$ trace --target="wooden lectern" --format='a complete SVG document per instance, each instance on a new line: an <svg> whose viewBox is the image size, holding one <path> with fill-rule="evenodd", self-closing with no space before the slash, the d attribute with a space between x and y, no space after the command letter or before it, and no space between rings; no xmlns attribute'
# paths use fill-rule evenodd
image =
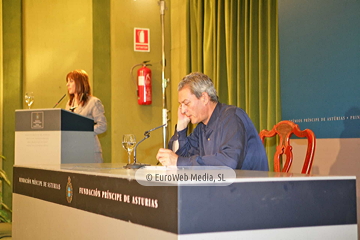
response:
<svg viewBox="0 0 360 240"><path fill-rule="evenodd" d="M15 165L42 164L80 163L94 163L94 120L62 109L53 109L42 109L20 110L15 110Z"/></svg>

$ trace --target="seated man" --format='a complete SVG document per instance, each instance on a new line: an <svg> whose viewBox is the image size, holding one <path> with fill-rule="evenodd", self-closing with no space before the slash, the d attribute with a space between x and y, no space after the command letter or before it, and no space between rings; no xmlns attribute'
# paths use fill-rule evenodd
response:
<svg viewBox="0 0 360 240"><path fill-rule="evenodd" d="M176 128L176 132L169 141L169 149L159 149L156 157L163 166L227 166L234 169L251 170L261 170L268 171L268 163L264 147L252 122L245 112L240 108L218 102L217 93L210 78L206 75L201 73L191 73L183 78L178 86L178 101L180 105L178 109L178 119ZM191 134L187 137L187 129L190 122L197 125Z"/></svg>

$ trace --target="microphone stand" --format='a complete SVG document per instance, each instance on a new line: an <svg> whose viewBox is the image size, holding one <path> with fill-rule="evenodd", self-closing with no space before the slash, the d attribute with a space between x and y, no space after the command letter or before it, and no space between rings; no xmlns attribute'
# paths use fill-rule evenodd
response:
<svg viewBox="0 0 360 240"><path fill-rule="evenodd" d="M60 99L53 107L54 108L59 104L66 95L65 93Z"/></svg>
<svg viewBox="0 0 360 240"><path fill-rule="evenodd" d="M150 137L150 132L154 131L155 130L166 126L168 124L163 124L163 125L156 127L150 130L144 132L144 138L135 145L134 150L134 162L132 164L128 164L123 168L130 169L138 169L145 166L149 166L149 164L147 164L137 163L136 153L137 147L137 146L145 140Z"/></svg>

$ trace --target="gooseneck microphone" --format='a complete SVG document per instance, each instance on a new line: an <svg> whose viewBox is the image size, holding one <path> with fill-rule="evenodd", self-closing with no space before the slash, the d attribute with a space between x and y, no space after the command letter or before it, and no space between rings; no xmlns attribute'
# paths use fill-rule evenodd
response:
<svg viewBox="0 0 360 240"><path fill-rule="evenodd" d="M132 164L128 164L123 168L132 169L137 169L145 166L149 166L149 164L147 164L137 163L136 153L137 147L140 143L141 143L146 139L150 137L150 132L154 131L155 130L164 127L168 126L166 125L168 124L164 124L160 126L159 126L144 132L144 138L135 145L134 150L134 162Z"/></svg>
<svg viewBox="0 0 360 240"><path fill-rule="evenodd" d="M54 108L61 102L66 95L65 93L60 99L53 107Z"/></svg>
<svg viewBox="0 0 360 240"><path fill-rule="evenodd" d="M154 131L155 130L166 126L168 124L164 124L160 126L159 126L144 132L144 135L149 137L146 138L150 137L150 132Z"/></svg>

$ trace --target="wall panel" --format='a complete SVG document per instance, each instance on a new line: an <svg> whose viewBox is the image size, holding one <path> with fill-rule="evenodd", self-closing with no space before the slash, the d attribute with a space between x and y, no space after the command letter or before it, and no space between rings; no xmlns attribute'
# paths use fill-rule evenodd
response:
<svg viewBox="0 0 360 240"><path fill-rule="evenodd" d="M88 72L92 86L93 67L92 19L92 0L55 0L49 1L23 0L23 35L24 57L23 63L24 67L24 92L29 91L34 92L35 98L33 108L52 108L67 91L65 78L67 73L75 69L83 69ZM59 107L65 107L66 97Z"/></svg>
<svg viewBox="0 0 360 240"><path fill-rule="evenodd" d="M161 33L160 10L157 1L148 1L144 0L132 1L125 1L111 0L111 73L112 85L111 94L112 104L111 108L112 116L112 156L113 162L126 162L127 156L126 152L122 147L122 135L128 133L134 133L138 142L144 137L144 132L155 127L162 125L162 99L161 58L162 54L161 47ZM131 70L136 64L140 64L144 61L149 61L153 65L149 67L152 71L152 92L153 96L151 105L139 105L137 102L136 83L136 79L131 77ZM151 133L151 137L139 145L137 152L138 161L154 164L158 163L155 157L159 148L162 147L162 131L159 129ZM150 28L150 52L134 52L134 27L139 28ZM166 38L167 60L167 72L170 68L170 56L169 52L170 40L168 33ZM170 26L169 10L165 10L165 15L166 31L168 31ZM134 77L139 67L135 67L133 73ZM169 1L166 1L168 8L170 8Z"/></svg>

